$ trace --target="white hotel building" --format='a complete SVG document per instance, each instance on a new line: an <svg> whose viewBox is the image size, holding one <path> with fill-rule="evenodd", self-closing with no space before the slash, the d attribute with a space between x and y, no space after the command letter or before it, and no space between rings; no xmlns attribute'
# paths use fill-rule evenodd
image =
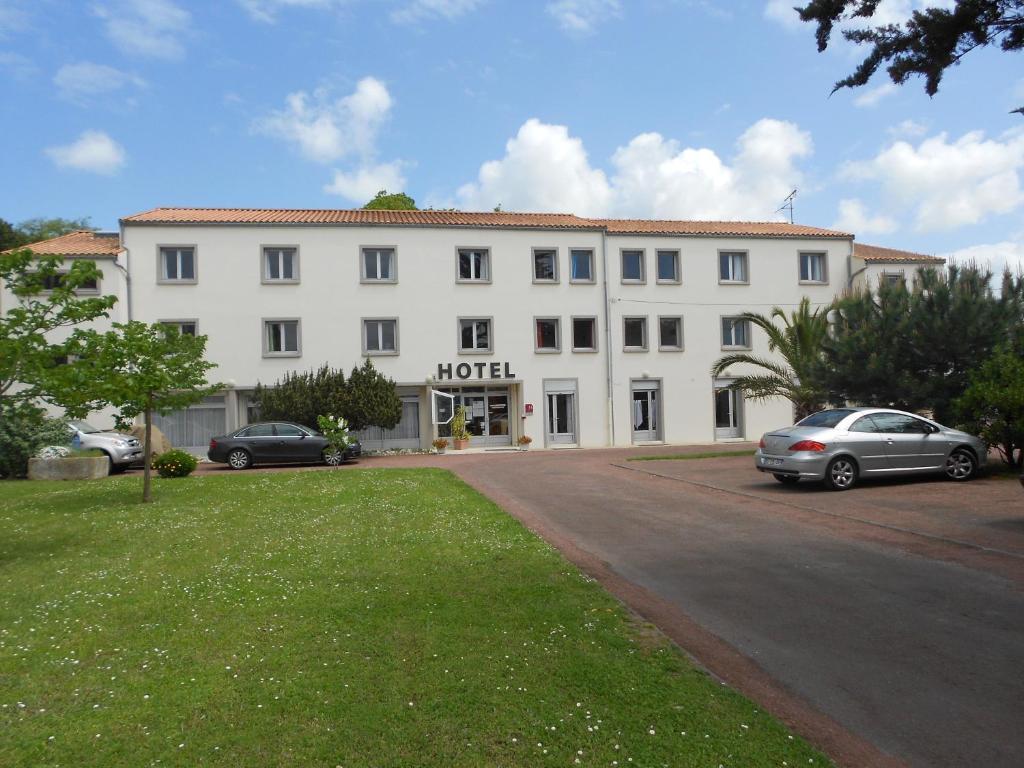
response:
<svg viewBox="0 0 1024 768"><path fill-rule="evenodd" d="M170 322L208 337L207 357L218 366L210 375L227 386L223 394L157 421L174 444L196 447L251 420L251 396L256 383L272 384L288 372L327 365L347 371L367 357L396 383L404 403L402 422L393 431L370 430L363 436L365 448L424 448L447 427L432 423L430 390L447 391L466 407L472 446L507 447L526 434L536 447L588 447L743 440L792 420L788 401L746 402L728 386L738 369L716 380L709 369L724 352L739 349L769 356L765 335L733 317L742 312L795 307L805 295L815 305L826 305L852 285L902 277L941 258L854 245L853 235L796 224L588 219L570 215L424 211L196 209L163 208L122 218L119 238L78 233L33 246L36 251L97 260L105 276L96 291L120 296L113 319Z"/></svg>

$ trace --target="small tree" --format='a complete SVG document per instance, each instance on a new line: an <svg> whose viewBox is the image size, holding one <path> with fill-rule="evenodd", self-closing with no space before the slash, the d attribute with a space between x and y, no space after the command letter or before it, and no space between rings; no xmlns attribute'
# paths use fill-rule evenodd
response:
<svg viewBox="0 0 1024 768"><path fill-rule="evenodd" d="M386 429L394 428L402 418L402 404L396 390L394 382L375 369L370 359L366 359L362 366L353 368L347 381L345 401L342 412L352 429L358 431L370 426L376 426Z"/></svg>
<svg viewBox="0 0 1024 768"><path fill-rule="evenodd" d="M71 355L73 349L85 355L90 349L79 343L77 326L107 315L116 300L115 296L81 297L77 293L88 286L95 286L103 275L92 261L76 260L65 270L63 258L53 256L36 257L28 248L0 254L0 281L18 302L0 314L0 401L34 402L40 400L65 408L79 416L98 405L75 383L80 377L75 374L85 366ZM67 339L58 342L53 337L63 330L71 330Z"/></svg>
<svg viewBox="0 0 1024 768"><path fill-rule="evenodd" d="M724 355L712 366L711 376L719 376L732 365L747 365L759 369L759 373L741 374L734 381L733 388L743 392L745 396L755 401L781 397L791 401L798 420L820 409L826 400L827 393L820 379L823 343L828 334L827 307L811 310L810 301L805 296L796 310L787 315L783 309L775 306L770 314L744 313L738 316L766 332L769 340L769 351L778 355L780 359L764 358L748 352L737 352ZM781 320L781 326L776 324L775 320Z"/></svg>
<svg viewBox="0 0 1024 768"><path fill-rule="evenodd" d="M315 371L287 372L282 380L269 387L258 384L253 397L261 419L293 421L313 429L318 428L318 417L322 414L345 414L346 382L344 373L325 365Z"/></svg>
<svg viewBox="0 0 1024 768"><path fill-rule="evenodd" d="M1024 355L1007 346L1000 348L971 375L970 384L962 396L955 401L954 406L961 427L970 433L980 435L991 446L995 447L1006 464L1019 468L1024 466Z"/></svg>
<svg viewBox="0 0 1024 768"><path fill-rule="evenodd" d="M90 345L93 351L88 358L93 367L92 389L103 400L119 410L118 420L122 423L130 422L143 414L145 427L143 502L151 501L151 468L152 418L154 413L164 414L194 404L222 387L208 383L206 373L216 365L204 359L206 336L181 335L176 328L159 323L151 325L135 321L124 324L114 324L114 330L102 334L95 332L84 333L80 343Z"/></svg>
<svg viewBox="0 0 1024 768"><path fill-rule="evenodd" d="M390 194L385 190L380 190L373 199L364 206L364 209L373 210L418 210L414 199L404 193L396 193Z"/></svg>

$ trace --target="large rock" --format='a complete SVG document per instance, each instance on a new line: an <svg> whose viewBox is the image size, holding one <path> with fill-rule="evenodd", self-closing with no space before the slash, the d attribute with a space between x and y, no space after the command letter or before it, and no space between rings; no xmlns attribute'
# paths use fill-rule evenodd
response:
<svg viewBox="0 0 1024 768"><path fill-rule="evenodd" d="M172 449L173 447L162 431L154 425L152 429L151 437L152 441L152 455L159 455ZM145 441L145 429L144 425L134 425L128 433L135 437L144 445Z"/></svg>
<svg viewBox="0 0 1024 768"><path fill-rule="evenodd" d="M28 466L28 478L32 480L86 480L102 478L108 476L109 466L109 459L105 456L99 457L73 457L49 459L30 458Z"/></svg>

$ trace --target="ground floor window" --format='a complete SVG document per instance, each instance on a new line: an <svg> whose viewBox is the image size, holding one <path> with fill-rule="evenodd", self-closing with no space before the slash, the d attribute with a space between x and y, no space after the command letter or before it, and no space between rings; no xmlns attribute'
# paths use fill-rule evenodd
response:
<svg viewBox="0 0 1024 768"><path fill-rule="evenodd" d="M661 388L660 381L652 380L641 380L632 382L631 389L631 403L632 437L634 443L653 442L661 439Z"/></svg>
<svg viewBox="0 0 1024 768"><path fill-rule="evenodd" d="M496 446L511 445L510 404L510 392L508 387L467 387L463 388L442 388L438 390L453 395L455 399L454 406L464 406L466 410L466 426L469 433L471 446ZM440 437L451 437L451 423L438 425L438 433Z"/></svg>
<svg viewBox="0 0 1024 768"><path fill-rule="evenodd" d="M738 391L730 388L731 382L725 381L715 382L714 395L715 423L715 439L730 439L742 437L742 425L741 421L742 409L742 394Z"/></svg>

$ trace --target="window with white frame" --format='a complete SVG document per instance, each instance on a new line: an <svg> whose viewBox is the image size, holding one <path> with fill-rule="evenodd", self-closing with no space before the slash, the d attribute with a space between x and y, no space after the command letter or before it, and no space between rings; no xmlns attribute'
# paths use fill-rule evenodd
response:
<svg viewBox="0 0 1024 768"><path fill-rule="evenodd" d="M63 287L69 273L65 271L60 271L45 275L41 277L41 288L44 293L48 293ZM99 293L99 283L97 278L90 278L80 282L79 286L74 291L75 295L91 295Z"/></svg>
<svg viewBox="0 0 1024 768"><path fill-rule="evenodd" d="M591 283L595 282L594 264L594 251L591 249L570 249L570 282L583 283Z"/></svg>
<svg viewBox="0 0 1024 768"><path fill-rule="evenodd" d="M362 279L366 282L396 282L396 249L391 247L362 247Z"/></svg>
<svg viewBox="0 0 1024 768"><path fill-rule="evenodd" d="M659 317L659 349L663 351L681 351L683 348L683 326L682 317L676 316L672 317Z"/></svg>
<svg viewBox="0 0 1024 768"><path fill-rule="evenodd" d="M656 250L657 268L657 281L661 283L678 283L681 281L680 274L680 252L677 250Z"/></svg>
<svg viewBox="0 0 1024 768"><path fill-rule="evenodd" d="M396 318L379 318L377 319L363 319L363 353L369 355L398 354L398 322Z"/></svg>
<svg viewBox="0 0 1024 768"><path fill-rule="evenodd" d="M896 272L883 272L881 276L881 281L889 285L895 286L900 284L905 278L904 274L901 270Z"/></svg>
<svg viewBox="0 0 1024 768"><path fill-rule="evenodd" d="M161 324L176 329L181 336L197 336L198 321L194 319L188 320L163 320L157 321Z"/></svg>
<svg viewBox="0 0 1024 768"><path fill-rule="evenodd" d="M295 319L273 319L264 321L264 356L297 356L301 355L299 321Z"/></svg>
<svg viewBox="0 0 1024 768"><path fill-rule="evenodd" d="M535 318L535 351L540 352L560 352L560 318Z"/></svg>
<svg viewBox="0 0 1024 768"><path fill-rule="evenodd" d="M821 252L802 252L799 254L800 264L800 281L807 283L818 283L823 284L827 282L827 267L826 254Z"/></svg>
<svg viewBox="0 0 1024 768"><path fill-rule="evenodd" d="M533 274L534 282L551 283L559 282L557 250L549 248L535 248L533 251Z"/></svg>
<svg viewBox="0 0 1024 768"><path fill-rule="evenodd" d="M641 283L645 282L645 254L644 250L624 249L621 252L621 281L624 283Z"/></svg>
<svg viewBox="0 0 1024 768"><path fill-rule="evenodd" d="M722 349L751 349L750 332L750 324L748 320L738 317L722 317Z"/></svg>
<svg viewBox="0 0 1024 768"><path fill-rule="evenodd" d="M597 329L596 318L592 317L574 317L572 320L572 345L573 351L588 352L592 352L597 350Z"/></svg>
<svg viewBox="0 0 1024 768"><path fill-rule="evenodd" d="M491 278L490 259L490 249L468 248L460 248L457 253L458 263L458 281L463 282L489 282Z"/></svg>
<svg viewBox="0 0 1024 768"><path fill-rule="evenodd" d="M159 250L159 281L166 283L196 283L196 249L192 246L161 246Z"/></svg>
<svg viewBox="0 0 1024 768"><path fill-rule="evenodd" d="M646 351L648 346L647 323L647 317L625 317L623 320L623 327L624 349L627 351Z"/></svg>
<svg viewBox="0 0 1024 768"><path fill-rule="evenodd" d="M483 353L493 351L492 328L492 321L488 318L459 318L459 351L465 353Z"/></svg>
<svg viewBox="0 0 1024 768"><path fill-rule="evenodd" d="M748 253L744 251L722 251L719 253L720 269L720 282L725 283L747 283L749 280L748 265Z"/></svg>
<svg viewBox="0 0 1024 768"><path fill-rule="evenodd" d="M263 248L263 282L268 283L297 283L299 279L298 264L298 253L296 247L286 247L268 246Z"/></svg>

